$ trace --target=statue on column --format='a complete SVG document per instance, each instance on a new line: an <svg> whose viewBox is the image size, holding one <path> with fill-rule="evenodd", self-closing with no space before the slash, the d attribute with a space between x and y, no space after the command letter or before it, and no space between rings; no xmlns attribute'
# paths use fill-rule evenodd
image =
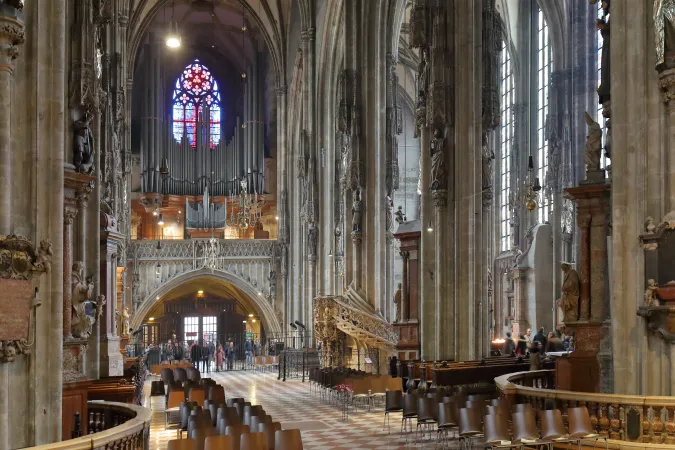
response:
<svg viewBox="0 0 675 450"><path fill-rule="evenodd" d="M482 140L482 189L484 201L489 203L485 206L488 206L493 197L493 185L492 162L495 158L495 154L488 144L488 140L487 133L483 133Z"/></svg>
<svg viewBox="0 0 675 450"><path fill-rule="evenodd" d="M362 231L362 205L361 192L359 188L353 190L353 203L351 213L352 211L352 231Z"/></svg>
<svg viewBox="0 0 675 450"><path fill-rule="evenodd" d="M602 144L602 130L599 124L586 112L584 117L589 128L588 135L586 139L585 156L584 155L587 171L596 171L600 170L600 164Z"/></svg>
<svg viewBox="0 0 675 450"><path fill-rule="evenodd" d="M74 124L73 128L75 134L73 142L73 164L77 172L91 175L94 170L94 144L90 126L93 116L87 111L83 118L78 119Z"/></svg>
<svg viewBox="0 0 675 450"><path fill-rule="evenodd" d="M95 318L93 315L88 315L86 309L87 303L91 303L93 297L94 285L92 278L88 277L85 279L83 262L79 261L73 262L71 283L72 289L72 335L77 338L87 339L91 333Z"/></svg>
<svg viewBox="0 0 675 450"><path fill-rule="evenodd" d="M647 288L644 294L645 305L649 307L659 306L659 301L656 292L658 288L657 284L654 279L649 279Z"/></svg>
<svg viewBox="0 0 675 450"><path fill-rule="evenodd" d="M385 231L393 231L394 225L394 214L393 210L394 206L393 201L390 195L385 196Z"/></svg>
<svg viewBox="0 0 675 450"><path fill-rule="evenodd" d="M125 307L122 312L122 336L127 336L129 335L130 327L130 316L129 311L127 307Z"/></svg>
<svg viewBox="0 0 675 450"><path fill-rule="evenodd" d="M560 298L557 302L558 306L562 309L564 314L563 319L563 323L576 322L578 319L578 313L580 285L580 279L576 270L572 268L570 264L566 263L562 263L561 266L564 276L562 288L561 287L562 294Z"/></svg>
<svg viewBox="0 0 675 450"><path fill-rule="evenodd" d="M394 322L397 323L401 320L401 307L402 287L402 283L398 283L398 288L396 292L394 297L395 311L395 318Z"/></svg>
<svg viewBox="0 0 675 450"><path fill-rule="evenodd" d="M267 277L269 285L269 296L273 298L276 296L276 272L273 268L269 273L268 277Z"/></svg>
<svg viewBox="0 0 675 450"><path fill-rule="evenodd" d="M434 130L434 135L431 141L431 189L436 190L445 189L446 185L447 177L445 164L444 145L446 137L445 135L447 131L437 127Z"/></svg>
<svg viewBox="0 0 675 450"><path fill-rule="evenodd" d="M611 65L610 50L610 22L608 18L609 14L610 0L602 0L603 15L602 18L597 19L597 27L603 39L603 47L601 53L601 64L600 85L597 90L599 98L599 103L603 104L610 100L611 73L610 69Z"/></svg>
<svg viewBox="0 0 675 450"><path fill-rule="evenodd" d="M317 246L317 235L318 231L315 223L310 221L308 232L308 255L313 258L316 254Z"/></svg>
<svg viewBox="0 0 675 450"><path fill-rule="evenodd" d="M655 37L656 61L656 68L659 70L667 69L666 59L668 54L675 51L675 0L654 0L653 10L653 14Z"/></svg>

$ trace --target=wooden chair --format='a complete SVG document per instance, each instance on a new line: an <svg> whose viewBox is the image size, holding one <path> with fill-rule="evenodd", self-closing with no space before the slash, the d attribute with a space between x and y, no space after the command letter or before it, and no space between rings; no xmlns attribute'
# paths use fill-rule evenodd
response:
<svg viewBox="0 0 675 450"><path fill-rule="evenodd" d="M515 413L521 413L525 412L530 413L534 416L534 410L531 404L527 403L523 404L517 404L513 405L512 412Z"/></svg>
<svg viewBox="0 0 675 450"><path fill-rule="evenodd" d="M450 430L457 427L457 418L455 410L455 406L453 402L443 402L437 404L438 410L438 424L437 428L438 434L438 441L443 442L447 440Z"/></svg>
<svg viewBox="0 0 675 450"><path fill-rule="evenodd" d="M418 398L417 418L416 435L420 432L420 426L422 426L422 438L424 435L424 429L426 428L432 430L437 423L438 409L438 404L435 398L425 397Z"/></svg>
<svg viewBox="0 0 675 450"><path fill-rule="evenodd" d="M509 433L508 422L508 416L501 414L489 414L484 416L484 432L486 448L492 449L501 448L521 448L522 444L518 443L518 444L511 443L511 437ZM499 407L491 405L490 407L497 409Z"/></svg>
<svg viewBox="0 0 675 450"><path fill-rule="evenodd" d="M543 410L539 412L541 431L541 438L556 443L574 443L580 446L581 442L581 438L571 438L566 431L561 411L556 409L557 410Z"/></svg>
<svg viewBox="0 0 675 450"><path fill-rule="evenodd" d="M267 450L275 450L275 435L276 431L281 431L281 424L278 422L271 422L269 423L261 423L257 431L260 432L265 433L266 437L267 445Z"/></svg>
<svg viewBox="0 0 675 450"><path fill-rule="evenodd" d="M275 450L303 450L303 448L300 430L296 429L292 429L290 430L282 430L276 431L275 436Z"/></svg>
<svg viewBox="0 0 675 450"><path fill-rule="evenodd" d="M240 450L267 450L267 436L262 432L250 432L252 433L242 434L240 442Z"/></svg>
<svg viewBox="0 0 675 450"><path fill-rule="evenodd" d="M208 394L208 399L213 402L220 403L225 403L226 399L225 392L223 387L219 385L211 385Z"/></svg>
<svg viewBox="0 0 675 450"><path fill-rule="evenodd" d="M606 450L608 447L607 437L597 434L593 429L588 411L586 407L577 407L575 408L568 408L569 432L570 438L577 438L585 440L594 440L594 447L599 439L605 439ZM581 448L581 443L579 443L579 448Z"/></svg>
<svg viewBox="0 0 675 450"><path fill-rule="evenodd" d="M231 425L225 428L225 435L233 436L233 445L235 449L240 449L241 435L248 434L250 430L249 426L245 425Z"/></svg>
<svg viewBox="0 0 675 450"><path fill-rule="evenodd" d="M169 440L167 444L167 450L197 450L197 442L193 439L187 438L189 439L181 439Z"/></svg>
<svg viewBox="0 0 675 450"><path fill-rule="evenodd" d="M403 396L402 391L398 390L386 390L385 401L384 421L383 430L387 425L387 418L390 424L390 414L393 412L401 412L403 409L402 404L402 400ZM390 431L390 425L389 428Z"/></svg>
<svg viewBox="0 0 675 450"><path fill-rule="evenodd" d="M234 397L230 398L229 397L226 401L226 406L229 407L235 407L235 404L240 402L244 402L245 400L244 398Z"/></svg>
<svg viewBox="0 0 675 450"><path fill-rule="evenodd" d="M418 398L417 394L407 394L403 396L403 412L401 426L401 434L403 434L404 426L407 433L407 425L410 424L410 430L412 433L412 419L417 418L417 402Z"/></svg>
<svg viewBox="0 0 675 450"><path fill-rule="evenodd" d="M233 437L228 435L220 435L216 436L212 436L206 437L205 442L204 450L239 450L234 448L233 443Z"/></svg>
<svg viewBox="0 0 675 450"><path fill-rule="evenodd" d="M552 442L540 439L536 424L534 413L524 412L520 412L512 414L513 434L513 441L522 445L533 446L538 449L540 446L547 447Z"/></svg>
<svg viewBox="0 0 675 450"><path fill-rule="evenodd" d="M458 408L458 433L461 443L469 445L471 444L471 439L482 437L483 433L481 422L482 418L479 409L475 408Z"/></svg>
<svg viewBox="0 0 675 450"><path fill-rule="evenodd" d="M196 403L199 405L203 405L205 400L206 400L205 396L205 392L203 388L192 388L189 392L188 400Z"/></svg>
<svg viewBox="0 0 675 450"><path fill-rule="evenodd" d="M205 439L208 437L216 436L216 431L214 427L209 426L198 428L192 431L190 437L196 441L197 445L197 450L204 450L205 443Z"/></svg>
<svg viewBox="0 0 675 450"><path fill-rule="evenodd" d="M250 417L250 421L249 426L253 433L259 429L259 425L263 423L271 423L272 421L272 417L268 415L264 414L263 415L253 416Z"/></svg>
<svg viewBox="0 0 675 450"><path fill-rule="evenodd" d="M173 391L169 393L169 395L165 411L165 429L169 428L168 427L169 421L169 415L181 412L180 411L180 407L181 403L185 402L185 398L182 391Z"/></svg>

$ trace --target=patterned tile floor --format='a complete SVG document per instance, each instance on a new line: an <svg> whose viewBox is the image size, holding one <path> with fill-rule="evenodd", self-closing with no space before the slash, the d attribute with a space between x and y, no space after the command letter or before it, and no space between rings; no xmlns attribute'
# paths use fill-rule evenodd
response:
<svg viewBox="0 0 675 450"><path fill-rule="evenodd" d="M349 415L348 421L343 421L341 410L334 405L324 403L318 395L309 392L309 383L296 380L278 381L276 374L247 371L229 372L211 373L207 375L223 386L228 397L243 397L255 404L260 404L275 421L281 422L283 428L301 428L304 449L325 450L385 450L426 449L437 448L435 443L427 441L423 444L406 444L405 439L399 436L401 414L391 414L391 435L383 427L383 413L381 408L375 412L361 412ZM168 440L177 438L175 429L164 430L164 397L152 397L146 396L146 405L154 410L150 436L151 450L162 450L166 448ZM150 393L149 381L144 392Z"/></svg>

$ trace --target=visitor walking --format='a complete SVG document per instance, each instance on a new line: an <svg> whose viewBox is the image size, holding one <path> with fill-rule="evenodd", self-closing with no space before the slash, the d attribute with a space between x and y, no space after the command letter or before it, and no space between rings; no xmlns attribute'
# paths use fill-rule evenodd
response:
<svg viewBox="0 0 675 450"><path fill-rule="evenodd" d="M221 344L219 342L218 347L216 353L216 372L218 372L223 369L223 362L225 354L225 353Z"/></svg>

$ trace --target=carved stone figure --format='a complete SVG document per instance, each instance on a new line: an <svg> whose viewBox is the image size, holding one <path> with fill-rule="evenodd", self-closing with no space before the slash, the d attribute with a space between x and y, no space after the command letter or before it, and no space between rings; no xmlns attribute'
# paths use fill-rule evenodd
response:
<svg viewBox="0 0 675 450"><path fill-rule="evenodd" d="M91 276L85 279L84 272L84 267L82 261L75 261L72 267L72 278L71 282L72 290L72 335L77 338L86 339L90 335L95 318L86 314L86 303L91 301L93 297L94 284Z"/></svg>
<svg viewBox="0 0 675 450"><path fill-rule="evenodd" d="M657 296L656 291L658 287L654 279L648 279L648 286L644 294L645 305L649 307L659 306L659 301Z"/></svg>
<svg viewBox="0 0 675 450"><path fill-rule="evenodd" d="M589 128L588 135L586 139L585 160L587 171L595 171L600 170L600 165L602 141L602 130L599 124L587 113L585 113L585 119Z"/></svg>
<svg viewBox="0 0 675 450"><path fill-rule="evenodd" d="M269 283L269 294L272 298L276 296L276 272L275 270L271 270L267 278Z"/></svg>
<svg viewBox="0 0 675 450"><path fill-rule="evenodd" d="M603 17L597 20L597 27L603 39L603 45L601 53L601 66L600 85L597 90L600 104L604 104L610 100L611 73L610 69L611 65L610 50L610 29L609 8L610 0L602 0L603 13Z"/></svg>
<svg viewBox="0 0 675 450"><path fill-rule="evenodd" d="M425 48L420 51L420 61L418 65L418 85L417 87L418 91L417 106L426 105L426 94L429 87L429 74L430 70L429 63L429 52L428 48Z"/></svg>
<svg viewBox="0 0 675 450"><path fill-rule="evenodd" d="M48 273L51 267L51 258L53 255L52 249L52 245L51 240L45 239L40 242L40 246L38 250L36 259L34 265L35 268L40 269L44 269Z"/></svg>
<svg viewBox="0 0 675 450"><path fill-rule="evenodd" d="M342 256L344 253L344 243L342 235L342 226L339 222L335 228L334 232L335 244L335 250L336 256Z"/></svg>
<svg viewBox="0 0 675 450"><path fill-rule="evenodd" d="M434 131L434 136L431 141L431 189L435 190L446 189L447 177L444 156L445 131L437 127Z"/></svg>
<svg viewBox="0 0 675 450"><path fill-rule="evenodd" d="M653 218L650 215L645 221L645 227L647 232L650 233L654 233L656 229L656 224Z"/></svg>
<svg viewBox="0 0 675 450"><path fill-rule="evenodd" d="M123 336L127 336L129 335L130 327L130 315L128 309L129 308L124 308L122 312L122 334Z"/></svg>
<svg viewBox="0 0 675 450"><path fill-rule="evenodd" d="M395 311L395 318L394 322L397 323L401 320L401 298L402 284L398 282L398 287L394 297Z"/></svg>
<svg viewBox="0 0 675 450"><path fill-rule="evenodd" d="M385 198L385 231L393 231L394 225L394 214L393 210L394 206L392 198L388 194Z"/></svg>
<svg viewBox="0 0 675 450"><path fill-rule="evenodd" d="M353 204L351 212L352 212L352 231L362 231L362 204L360 188L353 191Z"/></svg>
<svg viewBox="0 0 675 450"><path fill-rule="evenodd" d="M76 121L74 125L73 154L73 163L78 173L92 174L94 170L94 144L90 126L93 116L87 112L84 117Z"/></svg>
<svg viewBox="0 0 675 450"><path fill-rule="evenodd" d="M561 307L564 313L563 322L566 323L578 321L578 313L580 285L580 280L577 271L570 266L570 264L562 263L561 266L564 276L563 284L561 289L562 293L561 297L558 301L559 307Z"/></svg>
<svg viewBox="0 0 675 450"><path fill-rule="evenodd" d="M402 205L401 207L400 204L397 210L394 214L396 223L400 224L405 222L405 215L402 209Z"/></svg>
<svg viewBox="0 0 675 450"><path fill-rule="evenodd" d="M653 10L653 14L655 37L656 63L656 68L660 70L667 68L666 61L668 54L675 51L675 0L654 0Z"/></svg>
<svg viewBox="0 0 675 450"><path fill-rule="evenodd" d="M310 257L316 256L317 242L317 235L318 231L315 222L310 222L308 229L308 253Z"/></svg>
<svg viewBox="0 0 675 450"><path fill-rule="evenodd" d="M494 153L488 144L487 134L483 132L482 143L482 185L483 197L485 206L489 206L490 203L493 197L493 185L492 162L495 158Z"/></svg>

